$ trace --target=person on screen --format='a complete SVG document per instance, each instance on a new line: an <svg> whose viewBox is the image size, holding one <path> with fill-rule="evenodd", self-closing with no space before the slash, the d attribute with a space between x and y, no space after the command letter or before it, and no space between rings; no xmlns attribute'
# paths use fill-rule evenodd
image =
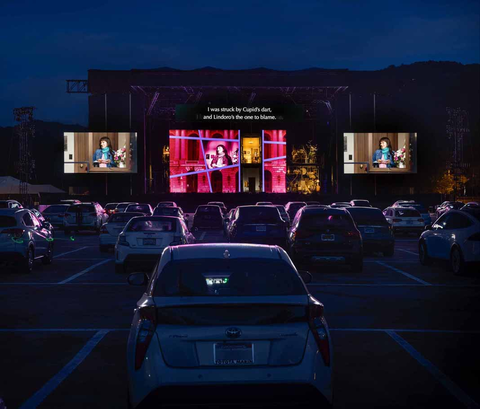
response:
<svg viewBox="0 0 480 409"><path fill-rule="evenodd" d="M379 149L376 150L373 155L372 160L374 167L385 168L390 168L395 167L394 159L394 154L392 149L390 139L387 137L382 137L379 142Z"/></svg>
<svg viewBox="0 0 480 409"><path fill-rule="evenodd" d="M94 165L99 163L99 167L116 167L116 164L114 160L114 152L111 146L111 140L107 137L102 137L99 142L99 149L96 150L93 156Z"/></svg>
<svg viewBox="0 0 480 409"><path fill-rule="evenodd" d="M233 163L231 157L228 155L226 149L224 145L218 145L216 149L216 155L212 155L212 160L210 166L212 168L217 168L226 166L234 164Z"/></svg>

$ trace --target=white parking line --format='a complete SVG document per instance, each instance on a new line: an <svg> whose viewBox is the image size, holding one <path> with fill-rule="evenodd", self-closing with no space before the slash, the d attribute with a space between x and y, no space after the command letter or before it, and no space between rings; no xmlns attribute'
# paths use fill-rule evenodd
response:
<svg viewBox="0 0 480 409"><path fill-rule="evenodd" d="M93 265L86 269L72 276L67 279L57 283L58 284L63 284L67 283L92 270L101 265L113 260L114 259L106 259L102 261Z"/></svg>
<svg viewBox="0 0 480 409"><path fill-rule="evenodd" d="M105 257L99 257L97 258L66 258L58 260L56 261L90 261L105 260ZM111 258L112 260L115 258Z"/></svg>
<svg viewBox="0 0 480 409"><path fill-rule="evenodd" d="M396 250L400 251L410 254L417 256L418 256L418 253L407 250L402 249L398 249Z"/></svg>
<svg viewBox="0 0 480 409"><path fill-rule="evenodd" d="M394 332L423 333L442 333L463 334L480 334L480 330L441 330L419 329L387 329L365 328L329 328L329 331L352 332Z"/></svg>
<svg viewBox="0 0 480 409"><path fill-rule="evenodd" d="M435 379L439 382L454 396L464 405L468 408L479 408L478 404L469 396L456 384L433 364L422 355L411 345L405 340L393 331L386 331L389 336L391 337L426 369L433 375Z"/></svg>
<svg viewBox="0 0 480 409"><path fill-rule="evenodd" d="M61 257L65 255L80 251L85 249L89 247L88 246L84 246L84 247L79 248L68 252L62 253L58 255L56 255L52 258L56 258Z"/></svg>
<svg viewBox="0 0 480 409"><path fill-rule="evenodd" d="M401 274L425 285L430 286L431 284L412 275L394 267L387 264L383 262L377 261L377 265L378 264L391 269Z"/></svg>
<svg viewBox="0 0 480 409"><path fill-rule="evenodd" d="M100 330L95 334L70 362L66 365L38 391L25 402L19 409L26 409L35 408L39 405L63 382L84 360L92 351L95 347L104 337L108 332L108 330Z"/></svg>
<svg viewBox="0 0 480 409"><path fill-rule="evenodd" d="M74 328L70 329L48 328L43 329L41 328L34 328L30 329L0 329L0 333L17 332L96 332L103 331L107 332L118 331L131 331L127 328L111 329L85 328Z"/></svg>

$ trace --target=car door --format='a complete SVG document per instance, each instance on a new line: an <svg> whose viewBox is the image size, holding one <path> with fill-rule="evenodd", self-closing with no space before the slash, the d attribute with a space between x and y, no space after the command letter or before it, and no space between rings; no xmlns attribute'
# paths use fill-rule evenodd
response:
<svg viewBox="0 0 480 409"><path fill-rule="evenodd" d="M457 243L462 247L464 242L468 237L468 233L466 232L473 224L467 216L463 214L455 212L449 214L447 234L442 236L442 244L443 258L448 259L450 258L450 252L453 245Z"/></svg>
<svg viewBox="0 0 480 409"><path fill-rule="evenodd" d="M439 218L432 226L432 231L431 235L427 238L427 246L428 252L431 257L438 258L445 258L446 249L448 246L448 237L451 233L449 225L449 221L451 214L446 213Z"/></svg>
<svg viewBox="0 0 480 409"><path fill-rule="evenodd" d="M41 256L45 254L47 250L47 246L48 244L46 238L47 238L45 232L42 232L42 228L40 223L36 217L30 212L26 212L23 216L23 222L28 228L31 234L31 236L34 242L35 250L35 256Z"/></svg>

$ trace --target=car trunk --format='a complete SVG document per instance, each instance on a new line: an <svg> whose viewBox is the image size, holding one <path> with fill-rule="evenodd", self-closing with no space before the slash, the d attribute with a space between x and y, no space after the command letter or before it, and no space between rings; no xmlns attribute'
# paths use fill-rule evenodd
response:
<svg viewBox="0 0 480 409"><path fill-rule="evenodd" d="M286 232L285 228L283 224L271 224L256 222L257 223L252 223L238 224L239 233L245 236L260 237L285 236Z"/></svg>
<svg viewBox="0 0 480 409"><path fill-rule="evenodd" d="M233 302L226 297L222 297L223 302L219 301L219 297L206 297L190 299L187 306L184 300L176 305L174 300L169 300L169 304L157 308L157 324L156 331L162 354L167 365L181 368L208 366L212 367L265 366L280 366L295 365L301 362L306 346L309 330L307 312L307 298L303 296L289 296L295 303L285 304L281 303L269 304L266 296L259 302L257 297L238 297L248 299L249 303Z"/></svg>
<svg viewBox="0 0 480 409"><path fill-rule="evenodd" d="M105 224L106 230L107 228L108 233L114 236L118 236L120 233L124 228L127 223L128 222L109 222Z"/></svg>
<svg viewBox="0 0 480 409"><path fill-rule="evenodd" d="M388 234L390 229L389 225L372 222L373 223L366 223L358 224L357 226L362 235L363 238L368 238L369 235L378 234Z"/></svg>
<svg viewBox="0 0 480 409"><path fill-rule="evenodd" d="M126 236L127 240L131 247L136 248L143 248L148 249L163 248L169 245L174 241L175 232L147 231L142 232L129 232Z"/></svg>

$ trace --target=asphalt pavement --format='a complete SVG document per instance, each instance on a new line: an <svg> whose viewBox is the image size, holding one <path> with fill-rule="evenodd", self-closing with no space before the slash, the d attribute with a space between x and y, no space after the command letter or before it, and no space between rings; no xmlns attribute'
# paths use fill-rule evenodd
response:
<svg viewBox="0 0 480 409"><path fill-rule="evenodd" d="M395 255L389 258L379 254L365 257L364 272L355 273L344 267L326 266L311 268L314 280L309 286L311 293L325 305L325 313L331 332L334 351L334 408L400 407L417 408L434 407L475 408L480 401L480 320L480 275L476 273L460 277L454 276L441 265L422 267L418 262L417 239L413 237L400 237L396 239ZM100 254L97 235L86 233L71 238L59 234L55 241L55 256L53 264L48 266L37 263L32 274L21 274L8 270L0 271L0 396L9 408L126 408L126 343L135 305L144 288L128 286L125 275L115 274L113 252ZM222 232L198 230L195 234L199 242L223 242Z"/></svg>

